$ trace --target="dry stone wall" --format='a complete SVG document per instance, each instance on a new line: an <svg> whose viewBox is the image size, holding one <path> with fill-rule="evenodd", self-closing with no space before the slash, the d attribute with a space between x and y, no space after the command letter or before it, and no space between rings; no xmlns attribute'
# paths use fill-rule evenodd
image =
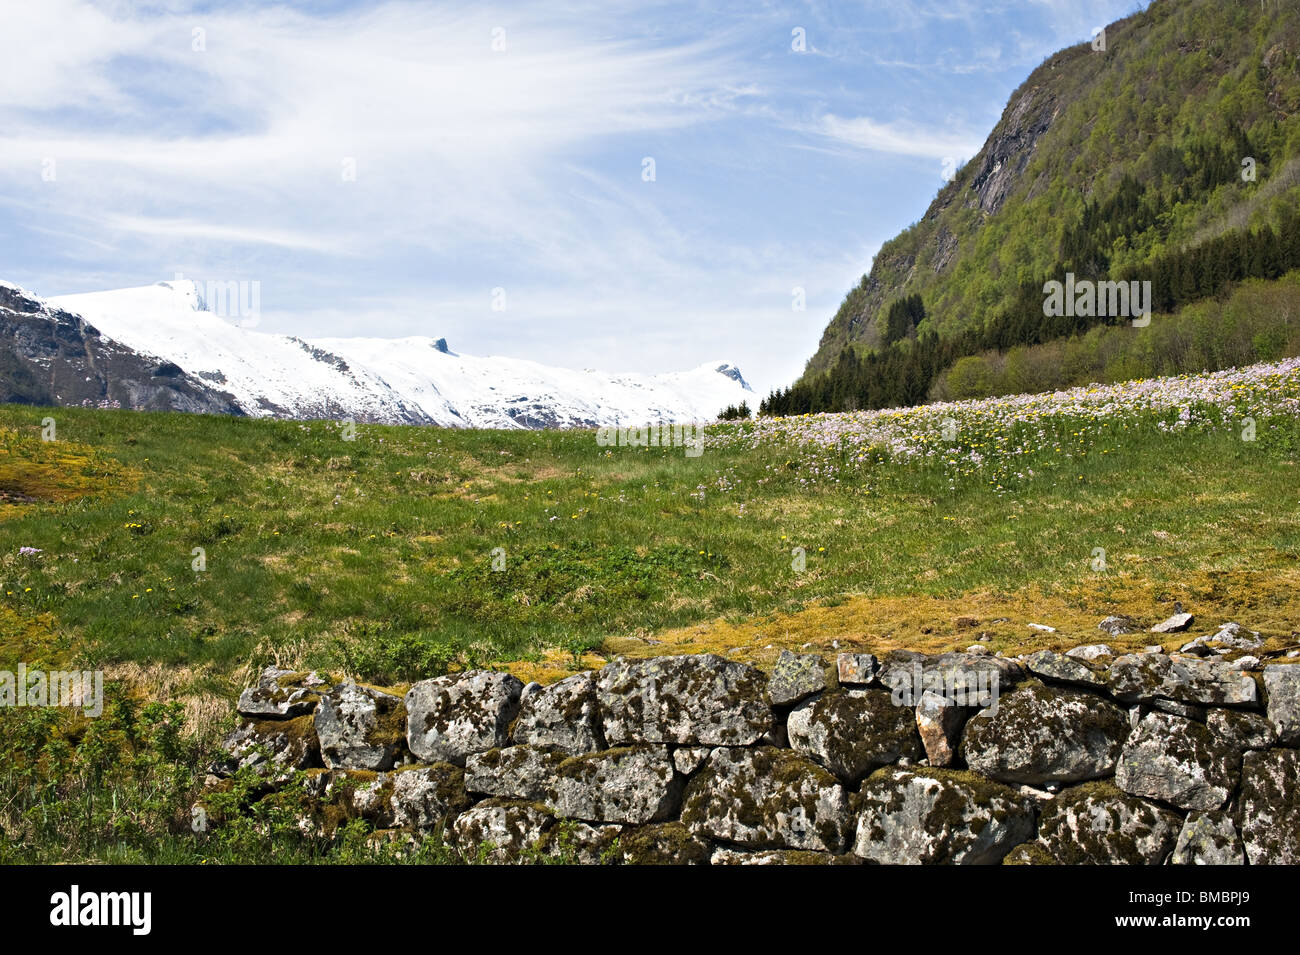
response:
<svg viewBox="0 0 1300 955"><path fill-rule="evenodd" d="M1225 659L1205 646L1121 656L1098 645L1013 659L977 652L823 657L784 652L771 674L712 654L620 661L542 688L501 672L473 671L418 682L403 694L322 675L269 669L239 699L240 724L228 737L208 783L220 788L241 766L264 777L268 792L297 779L314 798L300 825L326 830L343 818L363 818L378 830L440 836L468 857L507 862L549 853L588 862L692 864L1300 863L1300 664Z"/></svg>

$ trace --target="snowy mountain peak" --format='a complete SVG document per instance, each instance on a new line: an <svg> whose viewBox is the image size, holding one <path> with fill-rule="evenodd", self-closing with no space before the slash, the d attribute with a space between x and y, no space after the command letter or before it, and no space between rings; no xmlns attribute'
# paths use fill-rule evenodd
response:
<svg viewBox="0 0 1300 955"><path fill-rule="evenodd" d="M714 371L726 377L733 379L743 386L745 390L752 391L752 389L743 377L738 367L728 362L720 362L714 367Z"/></svg>
<svg viewBox="0 0 1300 955"><path fill-rule="evenodd" d="M517 358L468 356L451 351L444 337L304 339L254 330L260 292L254 283L207 283L178 279L144 287L53 297L48 304L82 316L104 336L135 351L172 364L229 395L247 415L302 418L351 418L360 421L499 428L576 427L710 421L724 408L746 399L753 392L734 363L710 361L689 371L654 375L569 370Z"/></svg>
<svg viewBox="0 0 1300 955"><path fill-rule="evenodd" d="M203 293L203 288L193 280L180 279L169 281L161 281L151 288L157 288L166 290L171 302L181 309L187 309L193 311L208 311L208 305Z"/></svg>

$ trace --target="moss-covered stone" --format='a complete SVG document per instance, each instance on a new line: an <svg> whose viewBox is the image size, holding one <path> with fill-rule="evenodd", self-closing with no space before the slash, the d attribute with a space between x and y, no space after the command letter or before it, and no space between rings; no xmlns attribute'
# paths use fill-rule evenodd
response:
<svg viewBox="0 0 1300 955"><path fill-rule="evenodd" d="M668 822L624 829L618 838L612 855L623 864L636 865L692 865L707 864L709 860L709 848L707 842L700 838L681 822Z"/></svg>
<svg viewBox="0 0 1300 955"><path fill-rule="evenodd" d="M346 682L334 688L321 699L314 716L316 733L320 742L322 759L327 767L341 769L387 770L395 764L404 750L405 728L405 713L402 698L350 682Z"/></svg>
<svg viewBox="0 0 1300 955"><path fill-rule="evenodd" d="M254 719L287 719L309 714L315 709L322 694L331 686L326 678L315 672L296 671L269 667L263 671L256 686L244 690L240 695L237 706L240 715Z"/></svg>
<svg viewBox="0 0 1300 955"><path fill-rule="evenodd" d="M1120 656L1111 663L1108 672L1110 688L1115 697L1125 703L1148 702L1163 698L1185 703L1207 705L1254 705L1258 699L1258 688L1251 676L1223 661L1205 660L1187 656L1172 657L1161 653L1142 653Z"/></svg>
<svg viewBox="0 0 1300 955"><path fill-rule="evenodd" d="M1237 823L1247 857L1252 865L1267 864L1300 865L1300 751L1292 749L1247 752L1243 758L1241 786L1238 801Z"/></svg>
<svg viewBox="0 0 1300 955"><path fill-rule="evenodd" d="M605 737L610 746L632 743L669 743L682 745L751 746L772 729L775 720L767 700L767 679L758 669L711 654L663 657L633 662L619 660L603 668L597 676L597 691Z"/></svg>
<svg viewBox="0 0 1300 955"><path fill-rule="evenodd" d="M1193 812L1188 815L1180 832L1170 864L1181 865L1242 865L1246 860L1242 843L1229 812Z"/></svg>
<svg viewBox="0 0 1300 955"><path fill-rule="evenodd" d="M862 858L882 864L996 864L1013 847L1033 836L1035 809L1033 801L1008 787L970 772L939 769L907 770L882 768L864 783L857 801L857 826L853 852Z"/></svg>
<svg viewBox="0 0 1300 955"><path fill-rule="evenodd" d="M1111 775L1130 729L1126 713L1096 694L1048 686L1029 680L998 700L997 706L982 710L966 723L961 752L968 766L983 775L1006 782L1036 785L1051 782L1073 782Z"/></svg>
<svg viewBox="0 0 1300 955"><path fill-rule="evenodd" d="M826 661L818 654L796 654L788 650L782 650L768 678L768 694L771 705L780 707L793 705L814 694L823 691L826 686Z"/></svg>
<svg viewBox="0 0 1300 955"><path fill-rule="evenodd" d="M260 720L246 719L224 738L221 746L224 755L216 759L209 768L210 772L222 777L232 775L242 767L254 767L266 775L284 779L292 771L321 767L321 756L312 715L304 715L290 719Z"/></svg>
<svg viewBox="0 0 1300 955"><path fill-rule="evenodd" d="M862 860L853 854L835 854L802 850L745 850L728 847L719 847L714 850L710 858L710 865L789 865L805 866L828 865L862 865Z"/></svg>
<svg viewBox="0 0 1300 955"><path fill-rule="evenodd" d="M1064 864L1105 864L1158 865L1164 863L1172 851L1182 824L1182 817L1168 809L1122 792L1110 782L1095 781L1068 788L1042 807L1039 823L1039 838L1046 852Z"/></svg>
<svg viewBox="0 0 1300 955"><path fill-rule="evenodd" d="M527 801L492 799L482 802L459 814L448 829L449 842L468 860L501 864L519 861L526 852L540 852L544 850L544 837L557 820L544 807Z"/></svg>
<svg viewBox="0 0 1300 955"><path fill-rule="evenodd" d="M1238 775L1239 752L1214 736L1205 726L1188 719L1162 712L1153 712L1144 717L1126 743L1117 766L1115 784L1129 794L1153 799L1185 809L1210 810L1222 807L1235 789Z"/></svg>
<svg viewBox="0 0 1300 955"><path fill-rule="evenodd" d="M410 750L419 760L427 762L444 761L463 766L468 756L509 744L509 727L519 712L522 683L513 675L480 670L422 681L413 685L405 696L407 715L407 740Z"/></svg>
<svg viewBox="0 0 1300 955"><path fill-rule="evenodd" d="M519 713L511 727L511 738L515 743L554 747L572 754L594 752L605 748L596 696L594 673L582 673L537 689L521 699Z"/></svg>
<svg viewBox="0 0 1300 955"><path fill-rule="evenodd" d="M1002 865L1059 865L1058 861L1052 857L1041 844L1032 842L1022 844L1012 849L1002 860Z"/></svg>
<svg viewBox="0 0 1300 955"><path fill-rule="evenodd" d="M852 689L826 692L796 707L786 719L791 748L808 756L846 783L854 783L878 766L890 764L901 760L918 761L925 755L913 708L896 704L889 691L881 689Z"/></svg>
<svg viewBox="0 0 1300 955"><path fill-rule="evenodd" d="M748 749L715 748L707 765L688 782L680 820L697 836L717 839L749 847L804 849L842 853L846 841L850 798L838 781L824 769L797 753L772 747L757 747Z"/></svg>
<svg viewBox="0 0 1300 955"><path fill-rule="evenodd" d="M617 748L573 756L552 748L532 746L513 746L468 757L465 769L468 790L497 796L536 800L558 816L592 822L639 824L666 819L676 811L681 788L668 747L647 745Z"/></svg>
<svg viewBox="0 0 1300 955"><path fill-rule="evenodd" d="M426 766L412 766L402 767L386 775L390 784L393 825L415 831L430 832L440 830L448 818L469 807L471 800L465 786L465 770L444 762Z"/></svg>

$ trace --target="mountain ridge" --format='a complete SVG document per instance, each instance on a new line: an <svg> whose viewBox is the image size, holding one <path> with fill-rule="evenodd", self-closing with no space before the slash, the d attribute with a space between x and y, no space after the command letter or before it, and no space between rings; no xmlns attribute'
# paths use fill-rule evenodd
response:
<svg viewBox="0 0 1300 955"><path fill-rule="evenodd" d="M186 388L171 395L149 391L150 407L230 413L259 417L351 419L360 422L499 428L589 427L712 420L726 406L749 399L754 393L735 364L724 361L707 362L687 371L654 375L601 373L558 368L523 359L469 356L452 350L444 338L308 338L255 331L248 316L227 318L213 312L198 282L179 280L134 288L40 298L22 290L25 314L70 328L83 326L96 341L112 344L115 354L135 354L139 366L167 368ZM136 408L132 390L99 382L100 399ZM14 400L60 404L53 393L32 386L14 391ZM16 371L10 377L32 378Z"/></svg>

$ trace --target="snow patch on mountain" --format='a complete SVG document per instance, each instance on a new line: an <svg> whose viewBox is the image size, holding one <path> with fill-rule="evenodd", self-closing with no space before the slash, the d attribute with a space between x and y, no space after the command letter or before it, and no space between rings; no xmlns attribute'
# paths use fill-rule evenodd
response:
<svg viewBox="0 0 1300 955"><path fill-rule="evenodd" d="M523 359L463 355L452 350L443 338L303 338L257 331L210 312L199 285L187 279L138 288L52 297L48 304L80 315L103 335L134 350L174 364L226 393L249 415L300 418L352 418L359 421L499 428L586 427L712 420L724 407L748 400L754 394L736 366L725 361L708 362L688 371L655 375L605 373L558 368Z"/></svg>

